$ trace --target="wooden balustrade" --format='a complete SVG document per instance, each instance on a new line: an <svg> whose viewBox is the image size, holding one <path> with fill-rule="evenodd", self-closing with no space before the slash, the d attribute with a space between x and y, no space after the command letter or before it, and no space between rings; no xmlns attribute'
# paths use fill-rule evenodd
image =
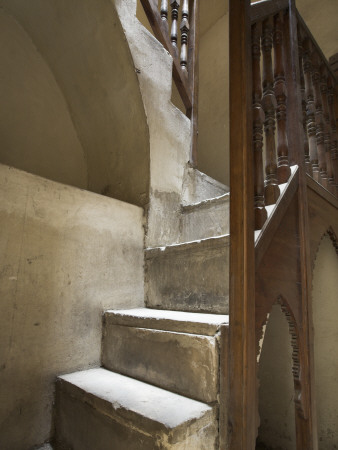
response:
<svg viewBox="0 0 338 450"><path fill-rule="evenodd" d="M140 0L154 33L157 38L171 55L173 59L173 78L186 110L187 116L191 119L192 139L190 161L193 166L197 166L198 109L198 51L199 41L198 37L199 19L199 0L160 0Z"/></svg>
<svg viewBox="0 0 338 450"><path fill-rule="evenodd" d="M287 123L287 111L286 107L287 95L284 64L283 37L283 12L279 12L274 18L274 87L277 104L276 114L277 120L277 146L278 164L277 171L278 183L281 184L287 182L291 174L288 156L288 146L286 125Z"/></svg>
<svg viewBox="0 0 338 450"><path fill-rule="evenodd" d="M308 172L317 182L334 195L337 196L338 174L337 132L336 127L334 100L334 90L337 85L337 81L328 63L313 37L298 13L298 34L300 53L300 66L304 74L306 118L310 160L310 168L308 165L308 159L306 146L304 144L304 156L308 168ZM301 70L301 88L303 82Z"/></svg>
<svg viewBox="0 0 338 450"><path fill-rule="evenodd" d="M288 89L295 88L287 85L287 79L292 79L292 74L286 77L287 64L285 64L286 53L284 41L287 28L283 23L289 19L288 3L283 0L279 0L275 6L272 2L261 2L251 7L252 13L251 38L253 94L253 132L255 229L261 229L266 219L266 205L276 204L280 194L279 185L288 181L291 173L288 137L288 126L293 126L287 116L294 117L293 111L288 110ZM297 16L298 27L299 85L301 91L304 157L306 172L332 194L337 195L338 159L337 132L333 94L336 83L334 76L320 50L301 18ZM263 160L266 166L263 170ZM277 127L277 136L274 135ZM264 158L262 153L264 147ZM265 168L265 179L263 174Z"/></svg>

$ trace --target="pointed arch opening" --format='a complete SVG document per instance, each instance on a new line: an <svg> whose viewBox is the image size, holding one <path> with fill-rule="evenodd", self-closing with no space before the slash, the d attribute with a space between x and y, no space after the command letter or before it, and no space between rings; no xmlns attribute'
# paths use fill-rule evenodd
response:
<svg viewBox="0 0 338 450"><path fill-rule="evenodd" d="M297 392L297 387L299 378L298 349L298 335L295 322L287 304L283 299L279 299L273 306L268 316L258 363L258 375L259 385L258 398L260 422L256 450L273 449L296 450L296 443L295 410L299 396Z"/></svg>

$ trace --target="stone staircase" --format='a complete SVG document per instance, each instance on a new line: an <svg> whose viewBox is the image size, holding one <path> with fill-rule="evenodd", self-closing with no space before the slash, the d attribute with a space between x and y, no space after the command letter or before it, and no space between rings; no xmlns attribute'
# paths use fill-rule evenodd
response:
<svg viewBox="0 0 338 450"><path fill-rule="evenodd" d="M172 59L163 48L136 20L136 0L116 0L115 4L128 41L137 71L149 125L151 166L150 203L147 220L145 259L145 308L128 310L106 311L103 316L102 367L60 376L56 384L56 421L55 448L62 450L150 450L154 449L193 450L207 450L223 448L226 425L226 388L223 384L226 372L228 327L229 263L229 189L189 166L190 121L170 103Z"/></svg>
<svg viewBox="0 0 338 450"><path fill-rule="evenodd" d="M102 367L59 377L57 382L56 449L93 450L117 449L121 450L180 449L188 450L219 449L220 410L225 408L225 393L221 391L221 380L225 379L224 367L221 363L221 355L226 355L226 343L228 332L228 297L229 283L228 266L229 234L218 234L227 231L228 194L182 207L182 224L186 208L193 214L190 223L199 223L203 237L207 232L203 227L203 222L213 237L145 250L146 283L146 307L138 309L106 311L103 318ZM213 229L205 219L205 208L213 212L213 207L224 207L215 213L220 215ZM218 229L219 223L223 223L222 230ZM190 238L188 228L184 234Z"/></svg>

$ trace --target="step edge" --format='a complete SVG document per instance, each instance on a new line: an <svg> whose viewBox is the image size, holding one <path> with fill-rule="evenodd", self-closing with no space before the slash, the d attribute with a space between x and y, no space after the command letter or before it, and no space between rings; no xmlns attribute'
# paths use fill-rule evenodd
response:
<svg viewBox="0 0 338 450"><path fill-rule="evenodd" d="M181 210L182 214L193 212L196 210L201 209L206 209L209 207L223 205L227 205L230 199L230 193L225 193L225 194L198 202L184 205L185 204L181 204Z"/></svg>
<svg viewBox="0 0 338 450"><path fill-rule="evenodd" d="M181 243L176 243L165 246L151 247L145 248L145 258L150 259L155 256L159 254L166 254L170 252L179 251L183 251L190 247L191 248L205 246L206 248L219 247L228 247L230 244L230 234L229 233L221 235L209 237L207 238L195 240L190 241Z"/></svg>

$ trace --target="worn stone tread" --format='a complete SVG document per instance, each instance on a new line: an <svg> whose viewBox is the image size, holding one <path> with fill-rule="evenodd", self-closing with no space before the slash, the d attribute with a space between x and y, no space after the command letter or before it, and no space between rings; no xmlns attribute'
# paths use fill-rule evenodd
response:
<svg viewBox="0 0 338 450"><path fill-rule="evenodd" d="M146 308L137 308L126 310L107 310L105 313L105 320L107 325L118 325L154 329L184 333L211 336L215 335L219 329L221 325L229 323L229 316L222 314L211 314L166 310L162 310Z"/></svg>
<svg viewBox="0 0 338 450"><path fill-rule="evenodd" d="M57 380L62 386L62 390L70 395L77 398L94 407L109 417L122 416L126 419L134 419L138 417L143 426L152 430L156 427L162 429L173 429L197 420L207 414L212 417L212 408L208 405L182 396L134 379L100 368L96 368L61 376Z"/></svg>

